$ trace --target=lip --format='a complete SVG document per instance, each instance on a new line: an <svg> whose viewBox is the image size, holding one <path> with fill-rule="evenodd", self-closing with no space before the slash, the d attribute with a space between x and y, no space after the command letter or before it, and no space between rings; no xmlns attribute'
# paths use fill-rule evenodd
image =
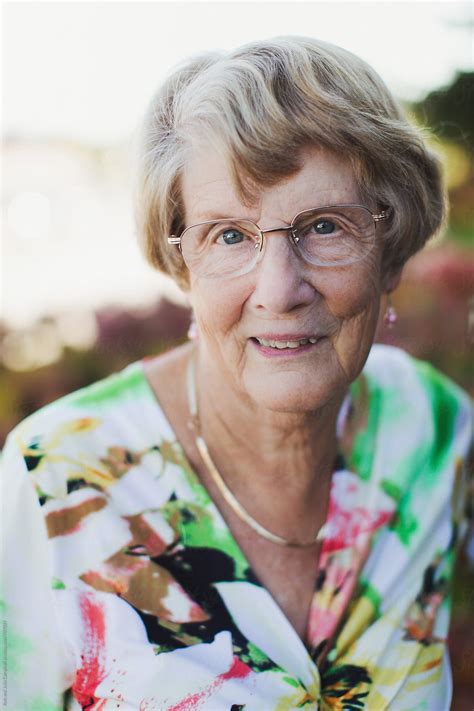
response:
<svg viewBox="0 0 474 711"><path fill-rule="evenodd" d="M258 338L266 340L281 341L296 341L304 339L314 338L318 339L322 337L317 335L313 333L307 334L277 334L271 333L269 334L260 334L257 336L252 336L252 338Z"/></svg>
<svg viewBox="0 0 474 711"><path fill-rule="evenodd" d="M324 336L317 339L316 343L308 343L293 349L279 349L268 346L263 346L254 338L249 339L253 347L263 356L269 358L293 358L301 356L310 351L319 347L324 340ZM263 336L261 337L270 340L297 340L300 338L309 338L306 336L299 337L298 339L294 336L287 338L286 336L272 337L271 338ZM316 338L314 335L310 337Z"/></svg>

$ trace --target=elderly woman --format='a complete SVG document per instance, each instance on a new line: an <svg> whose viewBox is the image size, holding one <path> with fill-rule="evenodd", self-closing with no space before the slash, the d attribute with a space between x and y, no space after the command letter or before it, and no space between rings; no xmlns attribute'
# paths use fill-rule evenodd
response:
<svg viewBox="0 0 474 711"><path fill-rule="evenodd" d="M6 593L8 660L8 708L263 711L287 709L449 709L452 678L446 646L454 555L465 528L466 464L471 431L468 395L433 368L392 347L372 346L382 297L397 288L404 264L440 226L445 208L439 166L373 69L347 51L312 39L292 37L254 43L227 54L209 54L185 64L172 75L153 100L144 125L137 215L146 253L152 265L173 276L188 293L194 310L196 338L163 356L133 363L121 372L47 406L19 425L11 434L4 454L8 577ZM385 321L396 318L390 302Z"/></svg>

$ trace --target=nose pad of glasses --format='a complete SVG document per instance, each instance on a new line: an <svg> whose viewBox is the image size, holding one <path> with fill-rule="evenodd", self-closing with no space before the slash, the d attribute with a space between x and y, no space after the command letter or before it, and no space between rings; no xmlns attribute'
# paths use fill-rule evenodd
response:
<svg viewBox="0 0 474 711"><path fill-rule="evenodd" d="M261 260L263 256L264 250L264 245L265 241L264 236L260 234L254 245L254 248L256 252L256 259L255 264L259 263Z"/></svg>
<svg viewBox="0 0 474 711"><path fill-rule="evenodd" d="M291 229L291 233L290 231L292 242L296 245L298 245L300 238L296 229Z"/></svg>

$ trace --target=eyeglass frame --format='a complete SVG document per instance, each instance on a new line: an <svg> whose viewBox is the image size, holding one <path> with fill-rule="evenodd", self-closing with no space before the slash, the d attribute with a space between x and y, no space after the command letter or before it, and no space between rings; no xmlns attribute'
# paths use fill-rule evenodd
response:
<svg viewBox="0 0 474 711"><path fill-rule="evenodd" d="M172 235L167 238L168 245L177 245L182 255L188 269L181 247L181 241L184 233L193 228L208 224L217 224L220 222L246 222L250 223L256 227L260 237L258 244L258 253L254 266L258 263L261 253L262 253L266 234L274 232L294 230L294 224L300 215L316 211L322 211L337 208L361 208L370 214L374 222L374 237L377 223L390 217L390 207L378 213L374 213L366 206L358 204L337 204L305 209L298 212L292 219L290 225L264 229L263 231L258 224L252 220L247 218L226 217L213 220L208 220L193 224L183 229L179 236ZM297 246L298 237L293 232L291 238L292 242ZM359 260L355 260L355 262L341 263L342 266L354 263ZM319 265L322 266L333 266L331 265ZM249 271L254 268L250 267Z"/></svg>

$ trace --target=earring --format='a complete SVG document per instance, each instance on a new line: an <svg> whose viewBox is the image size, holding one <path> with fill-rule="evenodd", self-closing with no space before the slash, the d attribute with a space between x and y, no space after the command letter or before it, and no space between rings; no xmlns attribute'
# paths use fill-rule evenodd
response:
<svg viewBox="0 0 474 711"><path fill-rule="evenodd" d="M384 324L388 329L392 329L397 321L398 317L397 313L392 303L390 293L387 296L387 308L384 315L383 320Z"/></svg>
<svg viewBox="0 0 474 711"><path fill-rule="evenodd" d="M191 315L191 319L187 334L188 339L191 340L197 340L199 335L197 324L194 316L194 312L192 310Z"/></svg>

